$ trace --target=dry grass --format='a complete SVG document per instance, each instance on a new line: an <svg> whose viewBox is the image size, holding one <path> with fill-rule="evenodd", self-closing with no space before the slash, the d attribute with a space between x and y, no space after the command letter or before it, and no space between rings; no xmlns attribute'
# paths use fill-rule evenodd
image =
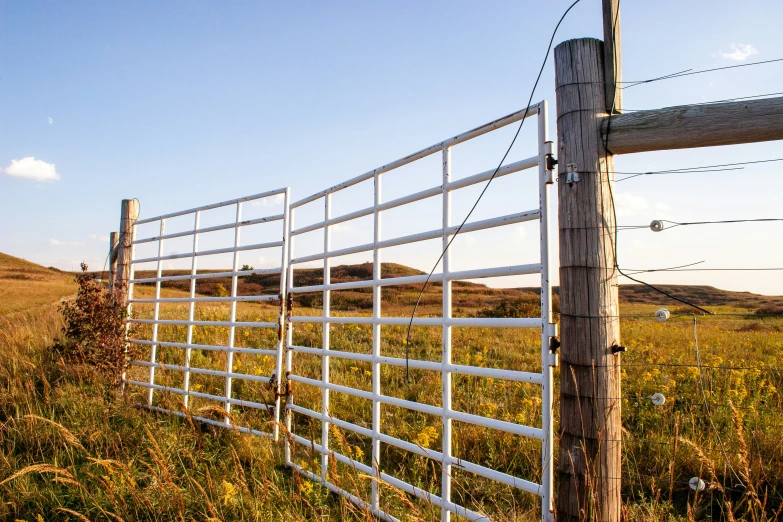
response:
<svg viewBox="0 0 783 522"><path fill-rule="evenodd" d="M48 304L54 303L65 297L75 294L77 287L71 274L43 267L12 256L0 253L0 315L32 309Z"/></svg>
<svg viewBox="0 0 783 522"><path fill-rule="evenodd" d="M134 404L144 399L143 391L131 389L124 399L89 368L64 365L48 351L61 325L56 309L50 305L0 318L0 519L48 519L157 520L208 519L231 520L371 520L367 514L282 466L281 446L262 439L137 409ZM700 355L705 366L733 366L750 369L697 369L690 366L649 366L655 364L691 365L695 360L691 318L678 316L663 325L651 319L657 305L624 305L623 313L649 314L650 318L623 320L623 338L630 351L625 356L623 418L627 441L624 447L623 487L625 520L670 522L689 520L777 520L783 503L783 429L781 425L783 374L775 371L783 344L783 319L711 317L699 320ZM540 364L535 332L455 328L455 363L535 370ZM540 473L538 443L456 422L455 453L464 458L535 481ZM454 404L456 409L534 425L541 414L536 387L475 378L455 378ZM538 510L535 498L454 470L454 499L499 520L535 520ZM397 408L383 407L383 431L432 449L440 446L440 421ZM413 383L405 383L404 370L384 366L381 380L384 394L440 405L440 377L435 372L413 372ZM437 463L383 446L382 470L436 493L440 470ZM437 510L382 483L384 507L407 520L438 519ZM371 336L369 327L346 325L332 328L332 349L367 353ZM333 382L369 390L369 365L332 358ZM333 415L365 426L370 418L369 402L334 392L331 407ZM369 465L370 448L367 439L333 428L329 438L332 448ZM438 329L416 328L411 356L436 361L440 354ZM336 464L329 471L342 488L366 496L373 479ZM268 375L274 364L271 357L236 354L233 370ZM274 331L237 329L237 346L271 347ZM404 329L384 326L383 355L402 356ZM234 407L230 415L254 428L269 430L267 413ZM275 307L240 302L238 321L272 318ZM225 354L193 350L193 364L205 368L225 370ZM319 325L297 325L293 333L296 345L320 346ZM224 344L228 334L225 328L196 327L194 343ZM234 382L235 397L257 400L270 394L265 384ZM220 420L226 414L222 403L193 399L189 411ZM320 391L299 384L294 389L295 403L319 409ZM314 357L295 357L296 373L319 379L321 362ZM193 375L193 389L222 394L223 379ZM319 472L317 455L299 446L294 461L313 472ZM319 443L320 433L316 425L297 415L296 432ZM198 306L197 318L226 319L227 307ZM156 392L155 404L181 411L179 396ZM183 341L185 327L160 327L160 340ZM158 356L163 363L182 364L181 349L160 349ZM162 306L161 318L181 318L187 312L184 306ZM158 369L160 381L178 387L181 373ZM686 483L694 475L708 482L706 490L694 494ZM655 407L647 398L657 391L667 396L665 406ZM385 313L405 314L406 303L387 303ZM707 416L699 384L703 380L711 407ZM726 305L717 310L725 312L753 311ZM318 310L299 307L295 314L318 314ZM144 381L146 368L135 368L135 377ZM181 295L178 289L166 289L163 294ZM151 311L139 305L137 313L143 316ZM138 288L139 296L152 291Z"/></svg>

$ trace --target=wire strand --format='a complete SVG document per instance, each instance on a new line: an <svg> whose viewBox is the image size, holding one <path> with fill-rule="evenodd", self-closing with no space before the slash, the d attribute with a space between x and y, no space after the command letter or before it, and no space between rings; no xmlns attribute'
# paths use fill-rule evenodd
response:
<svg viewBox="0 0 783 522"><path fill-rule="evenodd" d="M407 330L405 346L406 370L406 381L410 384L409 365L409 358L410 336L414 318L424 292L435 270L456 238L479 203L502 166L516 141L526 119L527 118L523 118L520 123L512 140L494 172L490 177L472 207L456 230L437 260L427 277L418 296L412 312ZM550 39L545 56L535 81L528 100L526 111L529 110L531 103L545 66L549 57L554 39L559 27L567 15L575 5L582 0L575 0L565 11L555 27Z"/></svg>

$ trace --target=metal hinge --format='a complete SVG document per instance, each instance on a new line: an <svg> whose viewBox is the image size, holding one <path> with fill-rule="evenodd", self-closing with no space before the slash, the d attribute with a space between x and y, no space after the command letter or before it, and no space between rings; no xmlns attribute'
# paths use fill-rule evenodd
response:
<svg viewBox="0 0 783 522"><path fill-rule="evenodd" d="M546 141L544 145L545 150L544 151L546 160L545 171L546 169L545 178L545 184L554 184L554 179L553 170L558 163L557 159L553 156L553 143L550 141Z"/></svg>
<svg viewBox="0 0 783 522"><path fill-rule="evenodd" d="M548 323L544 329L545 333L549 338L549 359L548 364L552 367L557 367L559 364L559 357L558 350L560 347L560 342L557 336L558 334L558 326L554 323Z"/></svg>

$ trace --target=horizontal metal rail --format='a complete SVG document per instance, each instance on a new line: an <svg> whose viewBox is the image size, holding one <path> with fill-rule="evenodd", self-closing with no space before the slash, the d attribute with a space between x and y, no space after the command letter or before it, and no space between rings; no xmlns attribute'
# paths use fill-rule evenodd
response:
<svg viewBox="0 0 783 522"><path fill-rule="evenodd" d="M390 485L408 493L413 494L438 506L448 505L452 511L470 520L487 521L487 516L451 502L445 504L439 496L406 483L389 475L381 473L379 478ZM351 467L357 471L372 476L376 476L376 470L339 452L329 450L329 455L334 457L337 461ZM293 433L292 438L296 443L322 454L324 450L321 445ZM305 470L301 466L295 465L301 472L305 472L314 480L321 482L321 478ZM377 516L389 515L378 509L372 512ZM363 503L360 499L356 499Z"/></svg>
<svg viewBox="0 0 783 522"><path fill-rule="evenodd" d="M281 214L273 216L244 221L237 223L231 223L185 231L140 239L133 240L131 244L139 244L189 236L196 234L201 234L247 226L272 222L284 219L284 215Z"/></svg>
<svg viewBox="0 0 783 522"><path fill-rule="evenodd" d="M283 344L278 337L273 349L235 346L238 328L268 328L283 331L289 232L289 188L284 188L137 221L132 226L130 272L128 292L128 325L150 325L149 329L127 330L126 338L129 343L149 347L149 360L130 362L132 372L140 373L142 368L149 370L147 383L123 373L123 383L148 389L146 408L182 416L183 412L176 412L156 406L154 392L170 392L182 395L182 404L186 409L191 398L222 402L225 415L223 422L187 414L188 418L256 435L269 436L277 440L279 432L280 391ZM280 247L280 265L273 268L240 270L239 253L255 251ZM251 219L242 219L242 203L278 195L282 196L283 213ZM269 376L242 373L235 368L234 357L237 353L274 357L274 369ZM275 321L242 320L236 313L240 302L251 303L275 302L280 304ZM279 224L281 241L242 245L239 233L249 225ZM231 415L231 407L245 407L263 410L272 415L269 425L270 433L244 426ZM261 383L273 396L274 404L236 398L232 391L232 381L236 380ZM278 278L279 293L244 295L240 283L255 275L269 275ZM195 327L225 328L229 335L225 346L193 343ZM192 350L205 350L225 353L225 367L220 369L202 368L191 364ZM235 213L234 222L205 227L200 226L202 211L230 206ZM197 259L216 254L230 254L233 258L230 270L198 272ZM191 390L190 381L193 375L211 376L224 381L223 395ZM197 295L197 282L213 280L230 277L230 290L226 296ZM197 320L196 304L217 305L228 304L228 320ZM161 297L161 284L169 281L188 281L190 288L189 297ZM185 237L193 238L190 252L163 255L164 241ZM193 228L187 231L165 232L166 219L193 214ZM158 349L163 347L182 348L183 364L165 364L158 360ZM190 258L190 273L164 274L162 261ZM182 373L182 388L174 388L156 383L156 373L169 371ZM187 319L161 319L161 305L180 305L188 306ZM199 237L219 231L233 231L230 243L225 235L213 236L213 240L222 241L209 250L199 250ZM159 339L160 327L181 326L175 334L184 333L185 342L163 341ZM159 233L153 237L137 238L139 225L159 221ZM138 258L135 247L145 243L157 243L157 257ZM134 277L139 263L157 263L155 277ZM154 297L133 297L134 284L154 284ZM152 304L152 319L132 315L132 305ZM144 338L132 338L129 334Z"/></svg>
<svg viewBox="0 0 783 522"><path fill-rule="evenodd" d="M195 349L215 351L228 351L228 347L224 346L209 345L189 343L185 343L162 341L154 341L129 338L128 341L133 344L146 345L150 346L155 345L167 347L175 347L189 349ZM230 351L238 353L244 353L260 355L276 355L278 350L252 348L232 347Z"/></svg>
<svg viewBox="0 0 783 522"><path fill-rule="evenodd" d="M487 516L452 502L452 471L456 468L541 497L542 520L552 522L552 443L551 400L552 372L555 356L548 350L555 331L551 311L549 234L551 229L548 188L554 178L548 169L551 144L547 140L547 104L543 101L530 109L518 112L439 143L300 200L290 206L292 224L296 208L320 200L324 206L324 218L292 228L292 236L322 231L323 249L297 257L290 246L287 294L323 293L323 308L312 315L292 315L287 335L286 369L287 381L321 390L320 412L294 404L292 395L286 405L285 426L292 432L291 443L286 445L286 464L372 512L375 516L392 516L380 509L381 484L391 485L441 508L441 522L450 522L453 513L471 520L488 520ZM541 371L523 371L453 363L452 358L452 328L534 328L540 330ZM456 232L473 232L537 220L540 231L540 262L456 271L451 270L449 246ZM537 275L541 281L541 309L536 318L452 317L452 282L525 275ZM455 433L452 422L462 422L541 441L541 484L455 457L453 449ZM542 410L540 428L453 409L454 374L534 384L541 387ZM451 179L451 147L534 114L538 115L538 153L533 157L456 180ZM538 208L455 225L451 220L453 191L536 167ZM430 361L381 355L381 327L388 325L442 328L440 360ZM440 274L382 278L382 256L383 249L439 239L443 251ZM438 317L385 316L381 311L383 287L418 285L427 282L441 285L442 309ZM442 420L441 446L437 452L383 433L381 405L433 416ZM440 497L417 487L398 476L381 472L382 444L438 461L441 469ZM402 196L382 202L382 179L392 170L436 153L442 154L442 184ZM442 199L442 222L439 228L388 238L382 237L381 216L385 211L434 197ZM437 405L393 397L380 377L383 365L441 373L442 394ZM330 479L330 459L350 466L361 473L381 478L373 482L369 500L343 493ZM337 452L329 443L331 425L357 433L372 440L372 467ZM374 219L372 241L331 250L330 229L339 224L367 217ZM331 328L348 324L372 326L372 343L359 353L330 349ZM375 185L372 204L341 215L332 215L331 197L334 193L367 180ZM363 253L372 253L372 278L334 282L331 277L332 259ZM373 314L332 314L330 300L334 290L372 290ZM338 417L339 408L330 408L330 393L345 394L372 402L372 419L350 422ZM332 382L332 360L356 361L369 364L370 388ZM293 343L293 327L301 323L321 324L322 345L307 347ZM291 445L303 445L320 454L320 474L305 470L292 460ZM296 264L323 263L323 277L319 284L295 285ZM302 436L291 422L293 413L303 415L320 422L321 433L318 444ZM319 357L321 370L318 380L297 374L293 361L306 355Z"/></svg>
<svg viewBox="0 0 783 522"><path fill-rule="evenodd" d="M288 464L293 469L304 476L324 486L334 493L343 497L361 508L370 512L385 522L400 522L400 520L376 508L372 508L369 504L358 497L343 489L323 479L319 476L303 468L297 464L292 462ZM296 440L301 444L302 440Z"/></svg>
<svg viewBox="0 0 783 522"><path fill-rule="evenodd" d="M287 189L278 189L270 191L216 203L192 208L187 210L179 211L155 217L135 221L135 225L139 225L171 218L194 213L198 211L204 211L245 202L262 199L280 194L285 194Z"/></svg>
<svg viewBox="0 0 783 522"><path fill-rule="evenodd" d="M199 326L228 327L263 328L277 328L279 324L271 322L261 322L217 321L202 321L196 320L192 321L188 320L138 319L127 319L128 323L160 325L181 325L186 326L190 325Z"/></svg>
<svg viewBox="0 0 783 522"><path fill-rule="evenodd" d="M431 155L442 151L443 147L451 147L521 120L538 114L539 104L535 104L526 109L515 112L433 145L395 161L365 173L349 180L336 185L291 204L291 209L295 209L308 203L318 200L327 194L336 192L373 178L377 175L390 171Z"/></svg>
<svg viewBox="0 0 783 522"><path fill-rule="evenodd" d="M220 278L237 276L264 275L280 274L281 268L274 268L272 269L259 269L221 272L209 272L198 274L192 274L146 278L131 279L128 283L135 284L150 283L170 281L198 279Z"/></svg>
<svg viewBox="0 0 783 522"><path fill-rule="evenodd" d="M190 414L191 413L186 414L180 411L172 410L155 406L150 406L146 404L139 404L139 406L152 411L176 416L197 421L203 423L235 430L239 432L262 437L272 437L272 434L266 432L249 428L229 422L228 423L214 420L199 416Z"/></svg>
<svg viewBox="0 0 783 522"><path fill-rule="evenodd" d="M229 253L234 253L242 251L257 250L279 247L283 246L283 241L277 241L229 248L225 248L194 252L167 255L163 256L131 260L131 263L138 264L159 261L188 258Z"/></svg>
<svg viewBox="0 0 783 522"><path fill-rule="evenodd" d="M479 367L440 362L398 358L387 356L375 356L368 354L331 350L326 351L320 348L303 347L294 345L287 348L296 352L305 353L313 355L333 357L363 362L373 362L402 367L409 366L410 368L435 371L447 371L457 374L536 384L542 384L542 373L536 373L484 367Z"/></svg>
<svg viewBox="0 0 783 522"><path fill-rule="evenodd" d="M279 296L275 295L247 295L249 296L220 297L214 296L194 298L142 298L132 299L127 302L134 303L187 303L192 302L197 303L202 302L206 303L213 302L245 302L268 301L279 301Z"/></svg>
<svg viewBox="0 0 783 522"><path fill-rule="evenodd" d="M443 234L442 228L429 231L403 236L378 242L377 244L369 243L332 251L295 258L290 260L290 264L296 264L368 251L374 248L387 248L422 241L440 238ZM535 220L539 218L540 213L537 209L484 220L466 223L459 232L466 233ZM458 226L447 228L446 232L449 237L457 232Z"/></svg>
<svg viewBox="0 0 783 522"><path fill-rule="evenodd" d="M424 283L426 281L433 282L442 282L445 274L437 273L429 277L425 274L392 278L384 278L373 280L363 280L340 283L333 283L325 285L314 285L288 288L290 293L307 293L325 290L342 290L364 288L371 288L375 286L398 286ZM445 276L445 280L452 281L521 275L537 274L540 270L540 264L520 265L450 272Z"/></svg>
<svg viewBox="0 0 783 522"><path fill-rule="evenodd" d="M128 362L132 365L161 368L165 370L186 371L193 373L215 376L237 378L248 381L261 382L267 383L271 381L271 377L252 375L233 372L229 372L218 370L213 370L195 367L188 367L165 363L151 363L147 361L141 361L136 360ZM225 402L225 397L218 399Z"/></svg>
<svg viewBox="0 0 783 522"><path fill-rule="evenodd" d="M467 187L491 179L494 173L494 178L506 176L516 172L536 167L538 163L538 156L525 159L509 164L498 169L494 169L460 179L446 184L444 190L451 191ZM293 230L290 234L294 236L313 231L329 226L371 215L376 211L376 207L369 207L354 212L309 225ZM441 195L444 189L444 184L383 203L377 206L378 211L387 210L407 204L436 196Z"/></svg>
<svg viewBox="0 0 783 522"><path fill-rule="evenodd" d="M316 380L296 375L289 375L288 380L321 388L325 387L330 390L381 403L440 417L444 415L442 407L425 404L374 393L336 384ZM543 439L543 430L487 417L451 410L447 413L451 419L526 437L541 440Z"/></svg>
<svg viewBox="0 0 783 522"><path fill-rule="evenodd" d="M417 326L445 326L472 327L501 328L541 328L540 319L534 318L450 318L414 317L412 325ZM379 318L356 316L292 316L290 319L292 323L319 323L342 324L363 324L370 325L374 324L407 326L411 322L410 318L400 317L383 317Z"/></svg>

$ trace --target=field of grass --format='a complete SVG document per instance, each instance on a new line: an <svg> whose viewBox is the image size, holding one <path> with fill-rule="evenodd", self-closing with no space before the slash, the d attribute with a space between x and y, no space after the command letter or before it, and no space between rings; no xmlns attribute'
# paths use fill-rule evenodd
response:
<svg viewBox="0 0 783 522"><path fill-rule="evenodd" d="M62 298L75 293L76 289L72 274L66 273L53 268L45 268L35 264L0 252L0 314L15 312L57 302Z"/></svg>
<svg viewBox="0 0 783 522"><path fill-rule="evenodd" d="M281 446L264 439L157 414L133 406L146 400L146 391L131 386L123 398L87 368L64 364L48 351L62 323L53 304L35 307L19 302L27 298L37 303L37 280L18 301L3 304L27 310L0 314L0 518L34 520L38 514L44 519L154 520L185 519L257 520L370 519L365 513L284 468ZM680 307L670 307L674 316L666 323L655 322L653 312L665 302L636 287L621 288L623 322L623 422L624 426L623 495L627 520L777 520L783 501L782 372L777 369L783 342L783 319L755 313L775 308L781 301L709 289L691 290L721 316L696 318ZM535 371L540 367L537 332L455 327L454 362ZM455 378L454 409L531 425L540 423L540 400L535 386L471 377ZM455 455L534 481L540 476L539 445L534 441L455 422ZM536 499L456 470L453 499L496 520L536 520L538 509ZM384 394L439 406L441 394L440 374L414 370L409 384L402 368L383 366L381 381ZM431 449L440 447L440 421L424 415L384 405L382 431ZM385 446L380 460L383 471L437 493L438 463ZM500 291L464 285L457 315L493 314L503 301L518 302L522 309L536 300L530 289ZM383 486L384 508L406 520L433 520L438 512L422 502ZM369 353L370 326L332 325L331 349ZM370 401L332 392L330 410L334 416L365 426L370 422ZM332 359L332 382L370 390L369 364ZM334 449L369 465L370 441L347 431L333 428L329 441ZM440 328L415 327L410 349L412 358L439 360ZM329 471L341 486L366 498L371 480L339 464ZM233 371L269 375L275 363L269 356L236 354ZM236 346L272 348L276 331L237 328ZM415 288L385 292L384 314L406 315ZM262 402L273 401L267 384L234 381L234 397ZM404 356L404 328L383 326L382 355ZM236 421L269 432L270 416L262 411L234 406L231 413ZM359 292L337 299L335 314L367 315L366 296ZM237 320L270 320L277 311L274 305L239 303ZM194 344L226 344L228 328L194 327ZM225 353L193 350L192 365L225 371ZM320 325L295 325L294 344L320 347ZM298 383L293 387L294 403L319 410L320 391ZM320 358L296 353L295 374L320 379ZM224 378L193 374L191 389L222 395ZM222 420L223 403L191 398L189 411ZM304 416L294 416L294 432L319 443L320 430ZM197 319L227 320L227 306L197 306ZM308 470L318 471L318 456L299 445L293 459ZM159 340L184 342L185 326L160 326ZM182 348L160 348L157 360L171 364L184 364ZM155 392L155 404L182 411L181 397L170 393ZM295 315L319 315L320 301L298 300ZM187 318L187 308L178 304L161 306L161 318ZM158 369L157 381L179 388L182 373ZM422 315L437 315L439 288L426 295ZM695 494L686 482L700 476L708 486ZM656 392L667 396L663 406L655 406L648 398ZM145 381L148 368L134 367L129 374ZM151 307L136 306L137 317L151 316ZM151 296L153 288L137 286L136 296ZM165 295L184 296L182 288L164 288ZM135 336L149 335L141 326Z"/></svg>

